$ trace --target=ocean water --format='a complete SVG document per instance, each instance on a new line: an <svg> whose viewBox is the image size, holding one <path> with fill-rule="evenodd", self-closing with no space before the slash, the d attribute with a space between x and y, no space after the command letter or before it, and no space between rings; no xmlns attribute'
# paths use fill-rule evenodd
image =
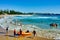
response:
<svg viewBox="0 0 60 40"><path fill-rule="evenodd" d="M52 15L52 16L47 15L49 16L40 15L38 16L15 16L12 21L15 22L19 23L17 24L21 23L25 25L29 25L27 24L32 25L34 25L43 29L52 29L50 25L52 23L56 23L58 25L57 28L53 28L56 29L60 29L60 16L54 15L56 16Z"/></svg>

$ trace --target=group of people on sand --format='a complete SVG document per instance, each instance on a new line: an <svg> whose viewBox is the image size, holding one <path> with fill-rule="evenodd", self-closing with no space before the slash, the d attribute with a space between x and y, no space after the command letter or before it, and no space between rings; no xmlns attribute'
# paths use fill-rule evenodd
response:
<svg viewBox="0 0 60 40"><path fill-rule="evenodd" d="M16 29L14 29L14 36L18 35L18 36L22 35L22 30L20 29L19 33L16 33Z"/></svg>
<svg viewBox="0 0 60 40"><path fill-rule="evenodd" d="M22 30L20 29L19 33L16 34L16 30L14 28L14 36L18 35L17 36L23 35L22 34ZM36 35L36 31L34 29L33 32L32 32L34 36ZM29 30L27 30L26 33L29 33Z"/></svg>
<svg viewBox="0 0 60 40"><path fill-rule="evenodd" d="M14 36L18 36L22 35L22 30L20 28L19 33L16 33L16 29L14 29L13 33L14 31ZM36 34L36 31L34 29L32 33L35 37ZM8 33L8 28L10 27L6 27L6 33ZM27 30L26 33L29 33L29 30Z"/></svg>

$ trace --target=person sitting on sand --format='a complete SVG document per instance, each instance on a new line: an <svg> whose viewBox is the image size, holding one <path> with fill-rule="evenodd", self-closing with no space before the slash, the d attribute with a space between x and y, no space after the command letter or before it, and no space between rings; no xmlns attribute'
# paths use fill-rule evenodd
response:
<svg viewBox="0 0 60 40"><path fill-rule="evenodd" d="M14 29L14 37L16 34L16 29Z"/></svg>
<svg viewBox="0 0 60 40"><path fill-rule="evenodd" d="M33 30L33 34L35 37L36 33L36 32L37 31Z"/></svg>
<svg viewBox="0 0 60 40"><path fill-rule="evenodd" d="M22 30L20 28L20 35L22 35Z"/></svg>

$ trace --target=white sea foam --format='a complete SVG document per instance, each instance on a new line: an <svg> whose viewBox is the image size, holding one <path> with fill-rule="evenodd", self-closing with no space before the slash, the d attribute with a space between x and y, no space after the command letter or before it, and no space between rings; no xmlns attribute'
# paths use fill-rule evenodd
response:
<svg viewBox="0 0 60 40"><path fill-rule="evenodd" d="M38 17L32 16L27 17L29 16L22 17L24 16L20 17L15 17L13 18L22 19L40 19L38 18L43 19L58 19L58 17L44 17L38 16L40 17L36 16Z"/></svg>

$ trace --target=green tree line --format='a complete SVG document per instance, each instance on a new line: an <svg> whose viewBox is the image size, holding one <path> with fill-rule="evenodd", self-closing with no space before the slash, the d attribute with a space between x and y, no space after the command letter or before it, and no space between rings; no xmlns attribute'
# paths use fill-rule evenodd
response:
<svg viewBox="0 0 60 40"><path fill-rule="evenodd" d="M18 11L10 10L0 10L0 15L4 14L2 15L6 14L13 15L32 15L34 13L23 13Z"/></svg>

